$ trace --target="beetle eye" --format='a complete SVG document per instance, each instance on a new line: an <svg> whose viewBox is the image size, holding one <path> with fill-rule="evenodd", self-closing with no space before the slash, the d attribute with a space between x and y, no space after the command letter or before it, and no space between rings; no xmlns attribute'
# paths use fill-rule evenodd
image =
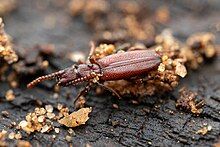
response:
<svg viewBox="0 0 220 147"><path fill-rule="evenodd" d="M78 65L74 65L74 68L77 69L78 69Z"/></svg>
<svg viewBox="0 0 220 147"><path fill-rule="evenodd" d="M88 64L88 67L91 68L93 67L93 64Z"/></svg>

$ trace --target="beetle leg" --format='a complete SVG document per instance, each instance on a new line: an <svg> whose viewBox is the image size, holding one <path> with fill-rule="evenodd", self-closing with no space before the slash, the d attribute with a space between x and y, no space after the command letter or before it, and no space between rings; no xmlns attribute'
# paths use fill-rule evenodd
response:
<svg viewBox="0 0 220 147"><path fill-rule="evenodd" d="M103 73L101 69L101 67L94 57L93 56L95 52L95 43L92 41L90 41L90 45L91 47L90 52L88 58L88 59L90 63L98 65L100 70L100 74L103 75Z"/></svg>
<svg viewBox="0 0 220 147"><path fill-rule="evenodd" d="M105 85L101 83L97 82L96 82L98 85L111 92L115 95L120 99L121 99L121 96L113 89L112 88Z"/></svg>
<svg viewBox="0 0 220 147"><path fill-rule="evenodd" d="M196 108L200 108L206 103L204 102L206 101L202 100L200 101L196 104Z"/></svg>
<svg viewBox="0 0 220 147"><path fill-rule="evenodd" d="M94 64L98 64L97 63L94 57L93 56L95 52L95 45L93 41L91 41L90 44L91 47L90 52L88 57L88 61L89 59L90 63Z"/></svg>
<svg viewBox="0 0 220 147"><path fill-rule="evenodd" d="M130 81L136 84L142 84L144 81L144 76L135 76L137 77L133 77L129 79L125 79L125 80Z"/></svg>
<svg viewBox="0 0 220 147"><path fill-rule="evenodd" d="M90 45L91 47L90 52L88 58L88 60L91 62L89 63L96 64L99 66L98 62L96 60L93 56L95 52L95 43L92 41L90 41Z"/></svg>
<svg viewBox="0 0 220 147"><path fill-rule="evenodd" d="M92 85L92 84L90 81L85 87L84 89L80 91L76 97L76 99L74 101L74 106L76 106L76 103L78 99L82 96L85 96L88 92L90 89Z"/></svg>

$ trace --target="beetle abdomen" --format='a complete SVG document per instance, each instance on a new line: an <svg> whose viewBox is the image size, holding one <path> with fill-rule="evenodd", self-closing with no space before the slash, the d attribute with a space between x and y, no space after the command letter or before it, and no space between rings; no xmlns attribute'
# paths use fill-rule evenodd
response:
<svg viewBox="0 0 220 147"><path fill-rule="evenodd" d="M153 50L140 50L136 51L133 51L121 53L114 54L109 56L107 56L99 60L98 61L102 68L103 74L102 80L115 80L129 78L135 76L141 75L153 69L159 65L161 61L160 56Z"/></svg>

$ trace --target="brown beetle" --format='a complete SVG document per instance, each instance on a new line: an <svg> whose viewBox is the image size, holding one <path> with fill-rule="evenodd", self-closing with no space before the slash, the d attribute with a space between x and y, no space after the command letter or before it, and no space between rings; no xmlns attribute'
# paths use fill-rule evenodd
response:
<svg viewBox="0 0 220 147"><path fill-rule="evenodd" d="M160 64L161 60L160 55L154 50L149 50L137 49L130 51L110 55L97 60L93 59L93 55L95 48L94 42L91 42L91 48L90 53L88 59L90 62L89 64L85 64L73 65L73 66L57 72L37 78L27 85L28 88L31 88L37 84L45 80L48 80L56 78L59 80L57 84L63 86L76 85L83 82L88 82L86 86L78 95L75 101L82 95L86 94L94 83L95 83L114 93L114 94L120 98L120 95L115 91L113 89L102 84L105 81L110 81L124 79L128 79L136 76L140 76L156 68Z"/></svg>

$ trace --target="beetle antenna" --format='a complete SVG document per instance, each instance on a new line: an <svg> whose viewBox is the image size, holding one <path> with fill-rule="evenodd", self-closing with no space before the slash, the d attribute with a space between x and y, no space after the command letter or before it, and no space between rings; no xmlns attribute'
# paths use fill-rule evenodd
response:
<svg viewBox="0 0 220 147"><path fill-rule="evenodd" d="M58 77L65 71L63 70L59 71L54 73L39 77L31 82L27 85L27 88L32 88L39 83L46 80L50 80Z"/></svg>

